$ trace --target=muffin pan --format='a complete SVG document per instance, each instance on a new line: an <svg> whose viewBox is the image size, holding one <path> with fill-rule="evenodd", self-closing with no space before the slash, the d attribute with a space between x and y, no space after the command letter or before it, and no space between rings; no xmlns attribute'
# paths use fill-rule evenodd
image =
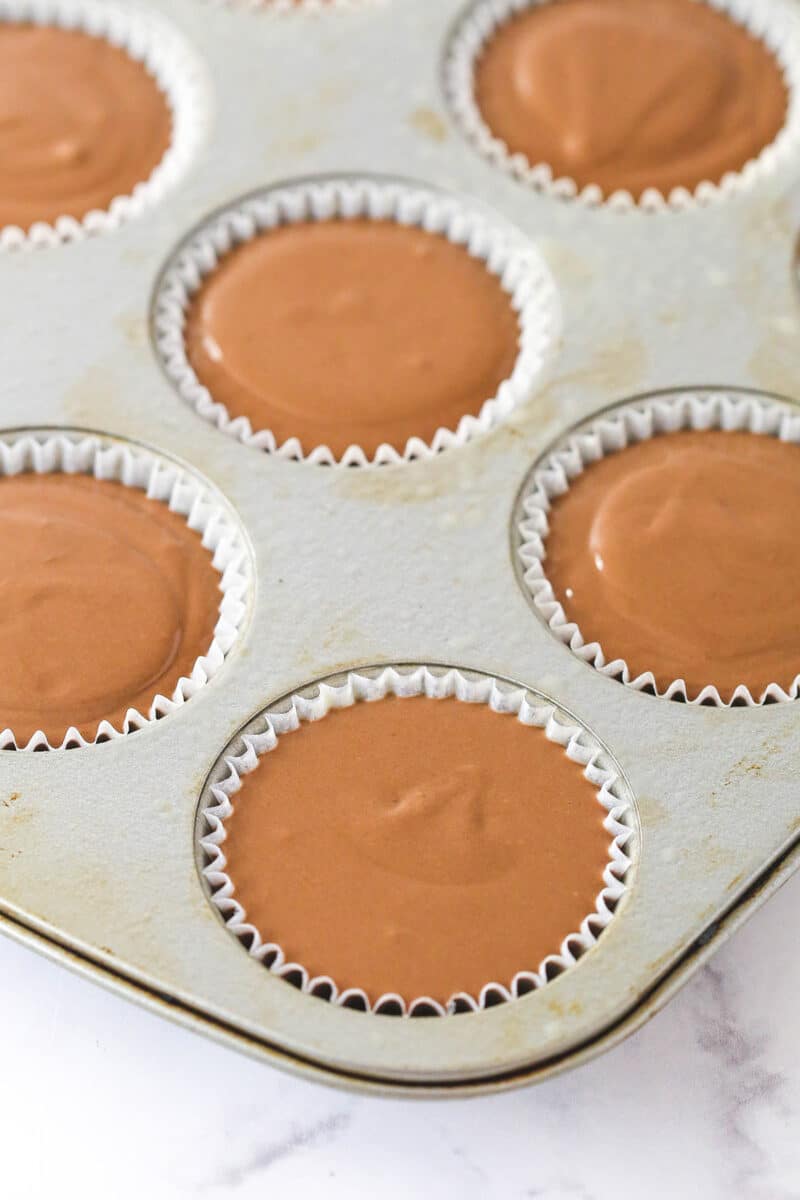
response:
<svg viewBox="0 0 800 1200"><path fill-rule="evenodd" d="M533 191L478 154L448 113L442 67L462 0L413 0L285 12L188 0L164 0L155 7L198 61L210 118L179 179L139 216L97 237L3 253L3 440L68 430L144 447L210 487L242 533L253 577L237 640L208 684L163 719L101 745L40 753L0 752L0 913L4 931L158 1011L288 1069L366 1090L425 1095L486 1091L544 1077L610 1046L652 1014L722 940L800 861L800 802L795 781L800 719L796 701L725 707L674 702L627 687L581 660L547 627L524 584L519 532L532 473L544 456L607 407L646 400L656 392L792 407L800 397L800 311L792 272L800 193L800 155L775 155L745 187L718 192L679 211L590 205ZM198 844L200 813L226 768L222 756L260 717L355 671L373 678L386 666L493 678L512 695L522 689L600 746L598 762L620 779L631 831L625 893L596 943L543 987L480 1011L427 1019L358 1012L294 988L241 947L210 902L201 874L208 864ZM250 195L320 176L370 177L435 189L522 231L548 265L563 315L562 337L534 395L503 414L491 431L411 461L349 467L297 461L227 436L191 410L162 368L156 348L155 299L165 267L193 229ZM788 0L773 0L787 22L795 10Z"/></svg>

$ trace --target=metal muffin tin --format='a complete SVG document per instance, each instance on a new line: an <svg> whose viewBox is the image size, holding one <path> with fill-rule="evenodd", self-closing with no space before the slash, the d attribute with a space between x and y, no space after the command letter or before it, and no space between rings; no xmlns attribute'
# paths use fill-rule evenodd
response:
<svg viewBox="0 0 800 1200"><path fill-rule="evenodd" d="M182 461L218 488L237 513L252 551L257 585L243 634L215 679L179 711L129 737L74 751L0 753L0 907L3 931L177 1020L296 1072L364 1089L429 1095L485 1091L545 1077L610 1045L643 1022L800 861L800 790L797 785L800 709L795 703L728 709L684 705L634 692L575 659L534 613L517 578L515 527L518 491L536 459L573 426L610 404L654 390L711 387L800 397L800 312L792 276L800 163L790 162L741 197L683 213L616 213L538 195L484 162L453 126L441 95L441 56L462 0L405 0L311 13L208 6L196 0L159 0L157 8L181 30L206 65L213 117L205 143L179 185L145 215L108 235L1 257L3 430L65 427L132 439ZM543 693L588 726L619 764L635 801L639 843L629 893L597 945L563 975L523 999L473 1014L427 1020L368 1016L302 994L247 955L211 908L198 876L194 821L210 770L237 730L280 697L350 666L406 662L445 663L504 677ZM564 339L550 384L493 433L427 461L364 470L293 463L242 445L201 420L179 399L158 365L148 326L154 289L164 261L192 227L214 209L267 184L327 172L408 176L485 201L537 241L557 279L564 310Z"/></svg>

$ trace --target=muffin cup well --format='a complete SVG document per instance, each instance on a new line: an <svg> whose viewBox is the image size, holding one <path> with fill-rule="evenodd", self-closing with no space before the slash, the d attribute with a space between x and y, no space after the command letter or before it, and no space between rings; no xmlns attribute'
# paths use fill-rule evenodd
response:
<svg viewBox="0 0 800 1200"><path fill-rule="evenodd" d="M605 206L620 213L637 209L648 211L686 210L715 204L751 190L800 151L800 13L790 0L696 0L724 13L765 44L774 55L782 71L788 92L786 119L777 137L738 171L727 172L719 182L703 181L692 190L678 186L665 195L657 188L647 188L637 201L628 190L621 189L606 195L596 183L581 187L569 176L554 177L551 166L545 162L531 163L523 153L515 153L487 126L475 100L473 83L476 61L497 30L525 10L558 0L478 0L471 4L458 23L446 51L444 66L444 88L449 107L463 134L490 163L539 192L564 200L575 200L587 207Z"/></svg>
<svg viewBox="0 0 800 1200"><path fill-rule="evenodd" d="M224 751L219 761L225 772L218 782L209 785L199 811L197 833L202 875L211 900L229 929L270 972L286 979L302 991L335 1004L384 1015L429 1016L475 1011L520 997L540 987L572 965L598 940L626 891L626 877L632 862L628 848L632 833L631 804L620 776L610 767L602 747L590 733L543 696L485 675L423 665L355 671L319 682L312 694L296 693L268 709ZM463 702L485 704L500 713L514 714L524 724L541 728L549 740L562 746L568 757L584 766L584 775L597 788L597 800L608 813L603 824L609 835L609 856L594 910L586 915L578 931L567 933L559 948L532 969L522 966L511 981L487 981L477 996L462 991L453 995L445 1005L429 997L404 997L394 993L384 994L372 1003L363 988L340 990L331 976L311 976L302 964L287 961L279 943L262 938L262 932L249 922L246 910L236 897L235 882L227 875L224 847L226 836L225 823L233 812L232 797L241 789L243 777L257 768L260 757L275 748L279 738L298 728L301 722L321 719L333 709L392 696L407 697L420 695L435 698L454 697Z"/></svg>
<svg viewBox="0 0 800 1200"><path fill-rule="evenodd" d="M130 708L119 728L106 720L99 721L94 737L89 742L77 728L69 727L58 745L52 745L44 731L36 731L24 745L18 742L12 728L0 731L0 750L31 750L70 749L122 737L166 716L187 702L216 674L237 639L247 613L250 589L250 560L243 538L231 515L212 492L183 468L145 449L99 437L65 433L45 434L26 433L12 438L0 438L0 479L26 473L87 475L102 480L111 480L144 492L184 518L188 527L201 535L204 546L211 552L209 565L221 574L219 616L209 648L195 662L190 676L180 678L171 696L155 695L146 715Z"/></svg>
<svg viewBox="0 0 800 1200"><path fill-rule="evenodd" d="M685 430L738 430L800 444L800 411L785 403L763 399L753 395L702 391L657 395L649 399L612 408L570 435L562 445L548 453L533 471L523 490L517 549L523 585L548 627L575 655L605 675L619 680L632 689L679 701L725 707L795 700L800 693L800 674L786 691L779 683L770 683L759 697L754 697L747 685L739 684L726 702L715 685L708 684L692 696L681 678L660 689L651 670L635 676L623 658L608 660L600 643L586 642L578 625L569 620L547 577L546 548L551 502L569 489L571 482L593 462L655 436Z"/></svg>
<svg viewBox="0 0 800 1200"><path fill-rule="evenodd" d="M296 183L255 194L211 217L180 246L164 271L154 302L153 328L156 347L167 374L183 400L218 429L244 443L281 457L319 464L357 466L386 464L433 456L441 451L464 444L476 436L492 430L542 385L555 352L561 328L561 314L556 285L540 253L521 233L490 213L446 193L411 184L378 179L338 177ZM381 444L371 459L359 445L351 445L338 459L328 446L304 447L296 436L279 444L271 430L255 430L246 416L234 418L199 380L187 356L184 335L186 316L192 297L228 252L260 234L287 223L357 217L393 221L443 236L486 264L486 269L498 278L516 313L520 329L518 354L511 375L501 383L495 396L486 399L478 415L464 414L455 430L439 428L430 442L411 436L404 447Z"/></svg>
<svg viewBox="0 0 800 1200"><path fill-rule="evenodd" d="M160 163L128 194L115 197L106 209L95 209L80 217L63 215L52 221L36 221L26 230L13 224L0 228L0 250L24 249L80 241L94 234L111 232L128 220L134 219L159 202L184 173L204 137L210 116L208 85L203 66L182 36L156 12L97 0L0 0L0 23L31 23L81 32L107 41L144 66L164 95L171 112L172 128L170 143Z"/></svg>

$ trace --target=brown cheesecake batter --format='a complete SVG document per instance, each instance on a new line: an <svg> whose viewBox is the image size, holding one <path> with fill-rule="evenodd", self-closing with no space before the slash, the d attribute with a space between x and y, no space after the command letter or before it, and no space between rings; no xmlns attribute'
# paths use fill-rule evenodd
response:
<svg viewBox="0 0 800 1200"><path fill-rule="evenodd" d="M55 746L73 724L90 741L103 718L119 728L130 706L146 714L157 693L170 696L181 676L189 675L197 657L208 652L218 616L220 578L198 536L166 505L122 484L80 476L24 474L0 479L0 729L11 728L21 746L40 728Z"/></svg>
<svg viewBox="0 0 800 1200"><path fill-rule="evenodd" d="M273 940L313 975L329 974L340 988L362 987L374 1002L384 993L397 992L408 1001L426 995L445 1003L456 990L477 994L488 981L509 984L517 971L536 968L594 908L611 846L604 811L581 769L539 730L481 705L455 701L392 697L339 710L280 739L234 799L224 849L237 897L265 940Z"/></svg>
<svg viewBox="0 0 800 1200"><path fill-rule="evenodd" d="M187 355L198 377L233 416L247 416L255 430L272 430L279 442L298 436L305 451L326 444L338 456L355 443L371 455L384 441L401 450L411 435L430 440L439 427L455 428L464 414L476 414L511 372L517 355L518 323L509 298L484 264L445 238L389 221L347 219L283 225L234 249L206 281L190 306L186 331Z"/></svg>
<svg viewBox="0 0 800 1200"><path fill-rule="evenodd" d="M54 27L0 21L0 226L16 225L26 229L36 221L53 221L62 214L80 219L93 209L106 209L115 197L130 194L137 184L147 180L167 150L171 134L171 116L168 104L156 81L140 63L102 38Z"/></svg>
<svg viewBox="0 0 800 1200"><path fill-rule="evenodd" d="M548 163L557 177L570 176L580 187L597 183L606 195L625 188L638 198L646 188L656 188L666 195L677 185L691 190L702 181L719 182L726 172L738 170L774 139L785 121L788 94L779 64L767 47L726 15L697 0L559 0L534 6L508 21L489 42L476 66L475 99L488 127L514 153L521 152L531 164Z"/></svg>
<svg viewBox="0 0 800 1200"><path fill-rule="evenodd" d="M797 515L800 510L800 446L770 437L743 432L685 431L644 441L590 465L552 505L544 569L570 621L576 622L586 642L599 641L607 661L623 657L634 675L651 670L661 690L675 679L685 679L690 698L712 683L727 700L738 683L747 685L756 699L771 681L788 688L800 669L800 557L797 553Z"/></svg>

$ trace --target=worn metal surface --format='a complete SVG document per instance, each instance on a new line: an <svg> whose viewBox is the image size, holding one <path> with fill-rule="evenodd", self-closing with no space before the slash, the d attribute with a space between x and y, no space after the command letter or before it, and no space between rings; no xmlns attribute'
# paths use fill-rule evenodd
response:
<svg viewBox="0 0 800 1200"><path fill-rule="evenodd" d="M800 714L797 704L721 710L676 704L632 692L581 663L550 635L528 604L515 576L509 536L518 488L535 459L562 431L610 402L657 388L702 385L757 388L800 397L800 314L792 277L799 176L795 163L743 200L684 214L614 214L538 197L482 162L450 123L441 98L439 61L458 0L404 0L358 11L282 15L164 0L157 7L181 27L206 63L215 115L206 145L180 186L145 218L86 243L2 258L2 426L85 427L139 440L185 461L219 488L237 511L252 547L258 583L249 623L219 676L183 710L129 738L73 752L0 755L0 908L3 928L171 1015L293 1069L362 1086L421 1092L501 1086L550 1073L611 1043L648 1015L781 876L757 886L773 863L793 870L800 820L796 767ZM519 680L571 710L607 745L630 783L641 828L639 859L630 894L600 941L570 972L522 1000L467 1017L414 1021L364 1016L300 994L249 958L212 912L197 878L193 837L197 799L220 750L253 714L305 682L354 665L395 661L448 662ZM564 340L551 385L494 434L431 461L373 470L327 469L277 460L222 436L178 401L149 344L148 313L157 274L174 245L210 210L269 182L328 171L397 173L480 196L538 240L560 286L565 316Z"/></svg>

